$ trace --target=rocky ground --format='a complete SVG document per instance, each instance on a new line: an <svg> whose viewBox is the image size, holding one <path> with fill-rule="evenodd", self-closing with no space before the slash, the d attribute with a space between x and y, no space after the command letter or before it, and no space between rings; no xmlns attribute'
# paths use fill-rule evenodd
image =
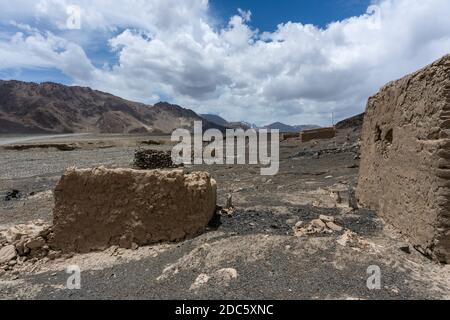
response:
<svg viewBox="0 0 450 320"><path fill-rule="evenodd" d="M436 264L415 251L401 235L378 219L375 213L364 209L353 210L352 190L357 180L359 160L357 143L358 131L350 128L339 131L337 139L303 144L294 139L281 143L281 172L273 177L262 177L258 166L206 166L186 167L186 171L206 170L218 181L219 204L223 206L232 202L234 208L221 210L221 217L212 223L208 232L196 238L179 243L161 244L128 250L113 247L106 251L81 255L48 257L41 259L16 259L14 263L0 270L0 299L273 299L450 299L450 267ZM0 230L41 219L41 224L51 223L53 202L52 190L65 168L72 166L83 168L102 165L109 167L132 167L134 151L139 146L163 151L171 149L166 137L77 136L32 142L38 144L47 144L45 148L12 150L0 149ZM67 278L66 267L77 264L81 270L81 290L66 289ZM374 265L381 270L381 288L373 290L367 288L368 273ZM48 146L52 143L76 145L71 152Z"/></svg>

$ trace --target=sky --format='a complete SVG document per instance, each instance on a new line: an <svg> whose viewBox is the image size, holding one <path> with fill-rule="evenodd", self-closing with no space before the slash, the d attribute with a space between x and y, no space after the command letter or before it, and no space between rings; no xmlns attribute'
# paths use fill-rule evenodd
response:
<svg viewBox="0 0 450 320"><path fill-rule="evenodd" d="M161 101L168 101L201 113L217 114L230 121L245 121L261 125L278 121L290 124L330 125L332 113L337 120L363 112L368 97L376 93L384 84L414 71L450 52L450 0L264 0L14 0L0 0L0 78L37 82L53 81L69 85L87 86L135 101L151 104Z"/></svg>

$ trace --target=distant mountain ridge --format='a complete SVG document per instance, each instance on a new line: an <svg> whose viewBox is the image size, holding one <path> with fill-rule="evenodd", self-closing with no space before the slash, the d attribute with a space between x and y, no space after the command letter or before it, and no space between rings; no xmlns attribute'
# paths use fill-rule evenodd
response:
<svg viewBox="0 0 450 320"><path fill-rule="evenodd" d="M299 132L305 130L320 128L320 126L314 125L301 125L291 126L280 122L276 122L267 126L262 127L258 128L258 127L249 123L243 122L229 122L223 118L217 115L211 114L202 114L201 116L205 119L213 123L221 125L228 128L237 129L237 128L248 129L252 128L257 129L268 129L279 130L283 133L292 133Z"/></svg>
<svg viewBox="0 0 450 320"><path fill-rule="evenodd" d="M201 117L206 120L212 123L214 123L225 127L230 124L229 123L229 122L223 118L217 115L211 114L200 114Z"/></svg>
<svg viewBox="0 0 450 320"><path fill-rule="evenodd" d="M361 128L363 124L364 120L365 113L363 113L349 118L337 123L336 126L337 129L357 128Z"/></svg>
<svg viewBox="0 0 450 320"><path fill-rule="evenodd" d="M320 126L314 125L297 125L293 126L284 124L285 123L277 122L264 127L264 129L267 129L278 130L282 133L294 133L306 130L315 129L320 128Z"/></svg>
<svg viewBox="0 0 450 320"><path fill-rule="evenodd" d="M126 100L110 94L85 87L69 86L48 82L40 84L17 81L0 81L0 133L139 133L169 133L178 128L192 129L194 121L202 121L201 117L191 110L165 102L161 102L151 106ZM208 121L203 121L205 129L214 128L224 130L224 128Z"/></svg>
<svg viewBox="0 0 450 320"><path fill-rule="evenodd" d="M166 102L161 102L152 106L123 99L113 95L86 87L70 86L48 82L40 84L13 80L9 81L0 80L0 134L11 133L17 134L48 133L54 134L65 133L111 133L124 134L157 133L169 134L179 128L192 129L194 121L202 121L204 130L214 128L224 131L226 128L237 129L259 128L255 125L245 122L229 122L218 115L208 114L197 115L194 111ZM282 133L291 133L320 127L315 125L303 125L291 126L280 122L276 122L261 128L268 129L278 129ZM336 125L337 129L348 127L361 126L364 114L344 120Z"/></svg>

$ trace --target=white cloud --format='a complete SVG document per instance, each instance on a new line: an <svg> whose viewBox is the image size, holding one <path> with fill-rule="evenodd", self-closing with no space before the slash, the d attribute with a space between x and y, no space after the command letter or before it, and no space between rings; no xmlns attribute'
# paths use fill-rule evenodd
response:
<svg viewBox="0 0 450 320"><path fill-rule="evenodd" d="M328 124L332 111L339 119L363 111L368 96L376 92L381 85L412 71L450 52L450 2L446 0L381 0L364 15L333 23L324 29L298 23L283 23L273 32L261 32L250 27L251 12L240 9L237 15L230 18L228 26L221 28L210 17L207 0L119 0L113 1L101 0L87 1L44 0L36 1L20 0L23 10L11 2L0 13L0 21L15 21L0 34L0 68L58 68L73 79L74 83L92 86L131 99L152 103L164 98L203 113L217 113L231 120L244 120L262 123L280 120L289 123L311 123ZM104 68L95 68L84 51L98 43L99 38L105 41L99 45L117 54L118 62ZM64 30L67 5L77 4L82 10L82 30L75 34ZM20 29L20 33L10 31L12 27Z"/></svg>

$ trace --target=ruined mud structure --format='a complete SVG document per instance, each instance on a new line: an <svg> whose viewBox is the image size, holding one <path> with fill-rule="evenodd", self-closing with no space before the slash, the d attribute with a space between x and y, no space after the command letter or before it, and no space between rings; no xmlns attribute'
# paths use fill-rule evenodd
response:
<svg viewBox="0 0 450 320"><path fill-rule="evenodd" d="M336 135L336 130L333 126L328 128L322 128L310 130L303 131L300 133L300 137L302 142L308 142L312 140L329 139L333 139Z"/></svg>
<svg viewBox="0 0 450 320"><path fill-rule="evenodd" d="M450 54L415 73L388 84L377 94L369 99L363 127L362 144L362 158L357 196L362 204L370 208L378 210L380 215L389 223L396 227L409 237L413 243L425 253L445 263L450 263L450 79Z"/></svg>
<svg viewBox="0 0 450 320"><path fill-rule="evenodd" d="M52 247L65 252L88 252L94 250L102 250L114 245L125 248L150 244L162 241L175 241L197 235L203 231L215 213L216 205L216 182L206 173L184 174L182 170L166 171L137 171L129 169L119 169L111 170L103 168L85 170L69 169L62 177L55 190L55 202Z"/></svg>

